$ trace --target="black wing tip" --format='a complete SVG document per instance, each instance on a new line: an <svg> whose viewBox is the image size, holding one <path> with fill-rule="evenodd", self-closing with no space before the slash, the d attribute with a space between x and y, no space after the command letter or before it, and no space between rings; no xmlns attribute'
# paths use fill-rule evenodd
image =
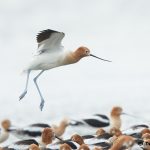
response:
<svg viewBox="0 0 150 150"><path fill-rule="evenodd" d="M49 29L46 29L41 31L37 34L36 39L38 43L39 43L43 41L44 40L48 39L51 35L51 34L56 33L62 33L65 37L65 33L53 30Z"/></svg>
<svg viewBox="0 0 150 150"><path fill-rule="evenodd" d="M44 127L42 128L50 127L50 125L43 123L37 123L29 125L32 127L42 127L40 128Z"/></svg>
<svg viewBox="0 0 150 150"><path fill-rule="evenodd" d="M15 144L20 145L27 145L34 144L39 145L37 141L33 139L26 139L28 140L24 140L15 142Z"/></svg>

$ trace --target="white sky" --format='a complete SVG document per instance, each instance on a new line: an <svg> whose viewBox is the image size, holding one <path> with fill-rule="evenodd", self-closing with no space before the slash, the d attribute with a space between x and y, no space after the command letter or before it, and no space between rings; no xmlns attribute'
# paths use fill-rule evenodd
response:
<svg viewBox="0 0 150 150"><path fill-rule="evenodd" d="M150 85L150 12L149 5L150 7L150 0L73 0L11 0L0 0L0 44L1 48L0 65L1 70L0 87L0 111L1 109L0 118L11 117L15 122L17 119L21 121L26 120L30 121L43 120L51 118L65 116L71 114L92 113L96 112L103 113L103 111L108 113L113 105L121 105L127 111L141 115L149 111ZM24 89L25 79L20 73L24 65L29 61L32 54L37 48L37 44L35 38L36 34L40 31L48 28L64 32L66 35L63 41L63 45L68 49L73 50L82 45L87 46L95 55L114 61L111 63L104 62L91 58L86 58L77 64L54 69L46 72L39 78L39 84L46 101L44 111L41 113L39 109L40 98L31 80L28 93L24 99L20 102L18 97ZM31 79L35 76L37 74L33 72Z"/></svg>

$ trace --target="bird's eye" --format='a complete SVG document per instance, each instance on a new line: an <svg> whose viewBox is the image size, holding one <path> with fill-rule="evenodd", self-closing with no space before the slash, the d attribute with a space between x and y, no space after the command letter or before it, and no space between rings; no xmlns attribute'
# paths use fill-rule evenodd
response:
<svg viewBox="0 0 150 150"><path fill-rule="evenodd" d="M86 53L89 53L88 49L87 51L86 49Z"/></svg>

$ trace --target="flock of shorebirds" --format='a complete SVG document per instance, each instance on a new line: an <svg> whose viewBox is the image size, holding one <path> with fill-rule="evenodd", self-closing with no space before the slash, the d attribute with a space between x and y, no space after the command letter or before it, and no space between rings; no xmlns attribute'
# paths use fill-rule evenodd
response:
<svg viewBox="0 0 150 150"><path fill-rule="evenodd" d="M121 126L122 124L121 115L123 114L130 115L125 113L121 107L112 107L109 117L105 115L101 114L95 114L90 117L77 120L73 119L63 119L59 125L52 125L41 123L30 124L30 125L21 128L19 127L13 126L10 120L4 120L1 122L0 139L0 144L9 139L9 135L12 135L19 139L18 141L7 146L0 148L0 150L76 150L139 150L150 150L150 132L149 125L145 124L137 124L128 128L129 129L122 130ZM39 87L37 83L37 80L42 73L46 70L62 66L71 64L76 63L81 59L88 56L91 56L101 60L110 62L109 60L103 59L92 54L87 47L81 46L74 51L65 51L61 43L65 35L64 33L48 29L41 32L37 35L37 39L38 47L36 52L32 60L29 64L24 70L27 75L25 88L22 94L20 95L19 100L23 99L27 93L30 73L33 70L41 70L37 76L33 79L41 100L40 109L42 110L44 106L44 99ZM74 134L69 134L71 138L67 138L63 135L67 132L68 128L71 128Z"/></svg>
<svg viewBox="0 0 150 150"><path fill-rule="evenodd" d="M145 124L137 124L130 127L126 129L122 130L122 124L121 115L130 115L127 113L125 113L121 107L116 106L111 109L110 116L108 116L101 114L96 114L91 117L77 120L67 119L62 120L59 125L52 125L40 123L31 124L25 127L20 128L12 125L10 120L3 120L1 123L0 139L0 143L1 143L9 139L10 134L21 140L4 147L1 147L0 150L75 150L73 149L80 150L150 150L150 132L149 125ZM64 138L64 135L70 126L75 133L69 137L71 138ZM81 129L80 132L75 132L76 127L77 128ZM87 134L83 134L82 131L83 127ZM92 129L96 133L89 134Z"/></svg>

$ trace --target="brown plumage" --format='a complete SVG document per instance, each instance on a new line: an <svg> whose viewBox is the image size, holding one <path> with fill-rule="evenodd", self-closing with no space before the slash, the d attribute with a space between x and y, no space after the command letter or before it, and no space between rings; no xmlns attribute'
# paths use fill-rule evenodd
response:
<svg viewBox="0 0 150 150"><path fill-rule="evenodd" d="M89 150L91 149L87 146L89 145L83 144L82 144L79 148L78 150Z"/></svg>
<svg viewBox="0 0 150 150"><path fill-rule="evenodd" d="M131 148L134 144L135 142L133 137L124 135L122 135L118 137L114 142L111 148L109 149L112 150L121 150L123 148L127 148L125 149Z"/></svg>
<svg viewBox="0 0 150 150"><path fill-rule="evenodd" d="M113 135L117 136L117 137L123 134L122 133L120 130L121 129L118 129L114 127L110 129L110 134Z"/></svg>
<svg viewBox="0 0 150 150"><path fill-rule="evenodd" d="M150 133L146 133L142 135L142 139L150 139Z"/></svg>
<svg viewBox="0 0 150 150"><path fill-rule="evenodd" d="M36 145L36 144L32 144L29 146L29 150L40 150L39 146Z"/></svg>
<svg viewBox="0 0 150 150"><path fill-rule="evenodd" d="M41 136L42 138L42 142L46 145L51 144L54 138L54 131L50 128L44 128L44 129Z"/></svg>
<svg viewBox="0 0 150 150"><path fill-rule="evenodd" d="M97 137L102 135L107 132L102 128L98 128L100 129L97 129L96 134Z"/></svg>
<svg viewBox="0 0 150 150"><path fill-rule="evenodd" d="M116 106L114 107L113 107L110 114L111 118L111 125L112 129L114 126L116 129L120 129L121 127L121 120L120 115L121 115L123 110L122 109L121 107Z"/></svg>
<svg viewBox="0 0 150 150"><path fill-rule="evenodd" d="M12 125L11 124L10 120L6 119L4 120L3 120L1 124L2 126L5 130L10 129L8 128Z"/></svg>
<svg viewBox="0 0 150 150"><path fill-rule="evenodd" d="M71 140L79 144L80 145L84 144L84 140L83 139L80 135L76 134L74 134L71 138Z"/></svg>
<svg viewBox="0 0 150 150"><path fill-rule="evenodd" d="M71 150L71 147L67 144L65 143L60 145L60 150Z"/></svg>
<svg viewBox="0 0 150 150"><path fill-rule="evenodd" d="M150 129L146 128L142 130L141 133L143 136L145 133L149 133L150 135Z"/></svg>
<svg viewBox="0 0 150 150"><path fill-rule="evenodd" d="M67 127L69 122L68 123L68 118L67 120L66 118L62 120L58 126L54 125L52 125L52 128L55 134L55 135L59 137L63 135Z"/></svg>
<svg viewBox="0 0 150 150"><path fill-rule="evenodd" d="M111 116L120 116L122 112L123 111L121 107L117 106L116 106L112 108L111 112Z"/></svg>

